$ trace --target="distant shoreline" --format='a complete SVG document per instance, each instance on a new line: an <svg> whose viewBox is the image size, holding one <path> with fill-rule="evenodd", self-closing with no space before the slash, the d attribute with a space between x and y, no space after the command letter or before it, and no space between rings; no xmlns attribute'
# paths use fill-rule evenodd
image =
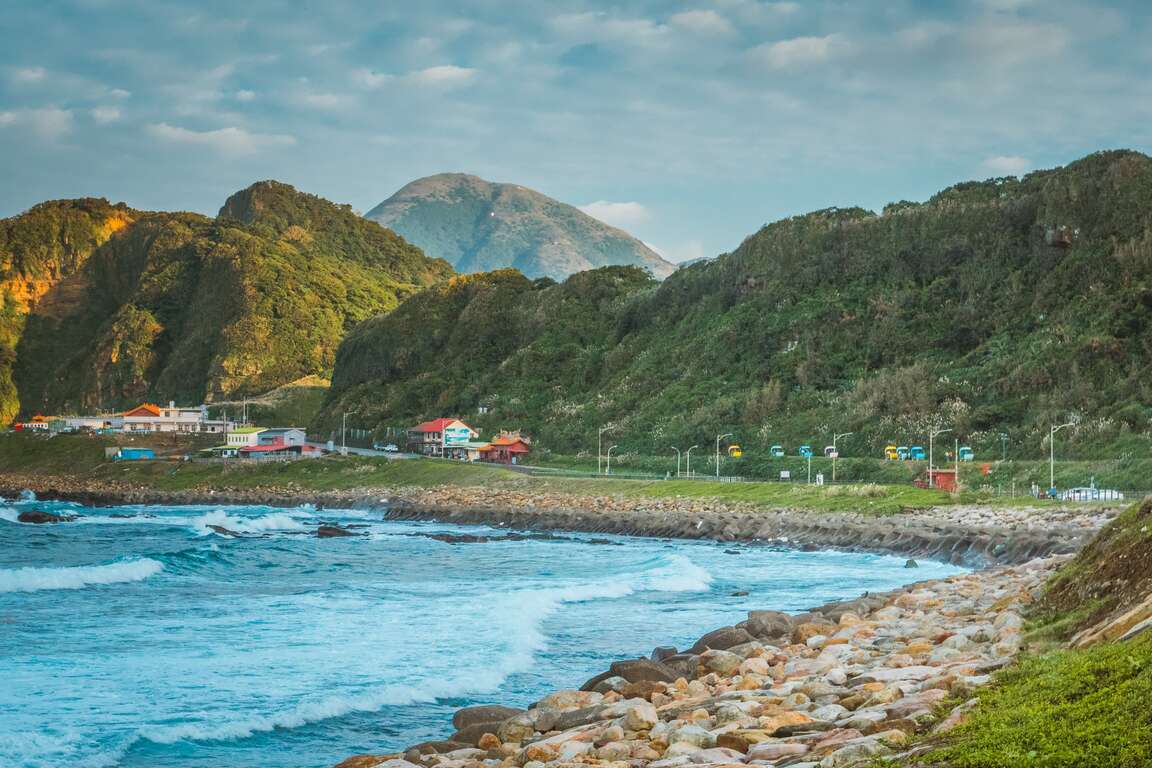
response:
<svg viewBox="0 0 1152 768"><path fill-rule="evenodd" d="M933 559L974 568L1024 563L1035 558L1076 552L1108 518L1109 510L1085 509L955 507L914 510L898 515L880 516L856 513L759 508L750 504L716 502L705 499L611 498L564 493L521 494L513 491L467 487L409 488L366 488L326 491L283 489L196 489L169 491L103 482L88 487L81 481L34 479L22 484L0 476L0 495L10 498L28 488L44 499L71 501L93 506L129 504L258 504L287 507L309 504L326 507L378 510L385 519L427 521L528 530L585 532L635 536L770 544L803 550L828 549Z"/></svg>

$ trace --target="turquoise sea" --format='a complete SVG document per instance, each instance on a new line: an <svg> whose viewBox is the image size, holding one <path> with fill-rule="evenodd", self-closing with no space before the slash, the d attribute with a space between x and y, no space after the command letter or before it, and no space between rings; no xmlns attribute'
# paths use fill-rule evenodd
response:
<svg viewBox="0 0 1152 768"><path fill-rule="evenodd" d="M391 751L421 740L447 737L453 709L472 703L528 704L550 690L578 686L614 659L647 654L654 645L688 646L703 632L741 620L750 608L791 610L957 572L953 566L923 561L919 570L905 570L903 558L831 552L801 552L763 546L567 534L519 537L498 529L384 521L380 512L253 507L155 507L89 508L37 499L0 500L0 766L15 768L177 767L184 768L325 768L354 753ZM78 516L71 522L38 525L16 522L28 508ZM357 527L360 537L319 539L312 532L321 521ZM489 536L483 543L448 543L431 537L442 533ZM212 524L241 535L216 533Z"/></svg>

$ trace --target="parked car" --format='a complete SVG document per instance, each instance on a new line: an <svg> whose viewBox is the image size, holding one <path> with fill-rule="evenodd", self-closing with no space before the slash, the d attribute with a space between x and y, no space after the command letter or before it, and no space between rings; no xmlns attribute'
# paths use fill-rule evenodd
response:
<svg viewBox="0 0 1152 768"><path fill-rule="evenodd" d="M770 456L773 458L783 458L785 455L785 451L782 445L777 444L770 447Z"/></svg>
<svg viewBox="0 0 1152 768"><path fill-rule="evenodd" d="M1123 493L1119 491L1110 489L1100 489L1092 487L1078 487L1065 490L1059 493L1059 499L1066 501L1120 501L1125 498Z"/></svg>
<svg viewBox="0 0 1152 768"><path fill-rule="evenodd" d="M811 446L807 445L801 445L797 454L801 457L806 458L810 458L813 456L813 452Z"/></svg>
<svg viewBox="0 0 1152 768"><path fill-rule="evenodd" d="M921 446L912 446L908 456L909 459L916 461L925 460L927 456L925 449Z"/></svg>
<svg viewBox="0 0 1152 768"><path fill-rule="evenodd" d="M377 442L373 444L373 450L382 451L392 453L399 452L399 449L397 445L393 443L388 443L386 444Z"/></svg>
<svg viewBox="0 0 1152 768"><path fill-rule="evenodd" d="M968 446L961 446L959 449L959 461L969 462L974 460L974 452L972 448Z"/></svg>

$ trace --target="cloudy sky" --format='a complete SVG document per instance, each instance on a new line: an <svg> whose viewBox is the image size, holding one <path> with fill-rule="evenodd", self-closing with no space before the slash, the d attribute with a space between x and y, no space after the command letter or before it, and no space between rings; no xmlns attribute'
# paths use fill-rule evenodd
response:
<svg viewBox="0 0 1152 768"><path fill-rule="evenodd" d="M270 177L366 211L413 178L444 171L463 171L532 187L633 231L674 261L727 251L767 221L817 208L925 198L950 183L1058 165L1100 148L1152 149L1152 17L1149 3L1064 0L804 0L800 3L747 0L328 0L322 4L267 0L4 0L0 13L0 216L12 215L46 198L101 196L143 208L215 212L228 193Z"/></svg>

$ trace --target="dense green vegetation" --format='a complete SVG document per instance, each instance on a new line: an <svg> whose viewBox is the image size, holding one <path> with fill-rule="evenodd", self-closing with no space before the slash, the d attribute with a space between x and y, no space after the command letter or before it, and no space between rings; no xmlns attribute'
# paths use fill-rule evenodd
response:
<svg viewBox="0 0 1152 768"><path fill-rule="evenodd" d="M122 204L114 206L101 199L83 199L72 201L53 201L37 205L21 216L0 221L0 424L7 424L20 411L20 399L12 374L17 355L16 349L24 331L28 315L35 302L49 291L60 292L62 301L79 286L64 281L80 272L94 250L138 215Z"/></svg>
<svg viewBox="0 0 1152 768"><path fill-rule="evenodd" d="M122 407L141 400L196 402L258 394L308 375L330 375L338 342L355 323L394 308L403 298L453 274L446 261L429 259L394 233L356 215L353 211L275 182L261 182L229 198L216 219L185 213L132 214L132 222L104 240L68 231L68 239L57 233L81 213L96 207L101 216L90 216L92 229L98 229L114 209L101 201L66 201L44 205L3 224L10 234L0 242L0 256L26 272L32 262L42 272L69 277L29 306L18 330L0 339L0 372L10 371L22 414ZM17 409L0 376L0 422L9 420ZM82 259L46 244L77 241L72 250L87 248ZM48 220L44 208L57 214Z"/></svg>
<svg viewBox="0 0 1152 768"><path fill-rule="evenodd" d="M458 271L465 273L514 268L528 276L561 279L577 272L609 265L636 265L662 278L676 269L632 235L596 220L576 208L519 185L493 183L465 174L443 174L413 181L365 215L394 230L430 254L449 260Z"/></svg>
<svg viewBox="0 0 1152 768"><path fill-rule="evenodd" d="M1152 160L1137 152L1105 152L1048 172L956 185L922 204L894 204L878 215L859 209L829 209L771 224L745 241L735 252L678 271L659 285L621 267L582 273L559 285L498 272L472 278L469 284L423 294L391 315L363 324L340 348L324 426L342 409L358 410L379 425L442 415L463 415L486 429L522 427L538 437L540 446L568 454L594 449L601 425L622 453L667 454L671 445L709 447L717 434L732 432L753 457L774 443L823 447L837 431L855 433L841 442L847 455L877 455L887 442L926 445L928 430L945 426L984 457L1043 458L1050 424L1078 423L1058 435L1061 457L1140 459L1151 450L1152 382Z"/></svg>

